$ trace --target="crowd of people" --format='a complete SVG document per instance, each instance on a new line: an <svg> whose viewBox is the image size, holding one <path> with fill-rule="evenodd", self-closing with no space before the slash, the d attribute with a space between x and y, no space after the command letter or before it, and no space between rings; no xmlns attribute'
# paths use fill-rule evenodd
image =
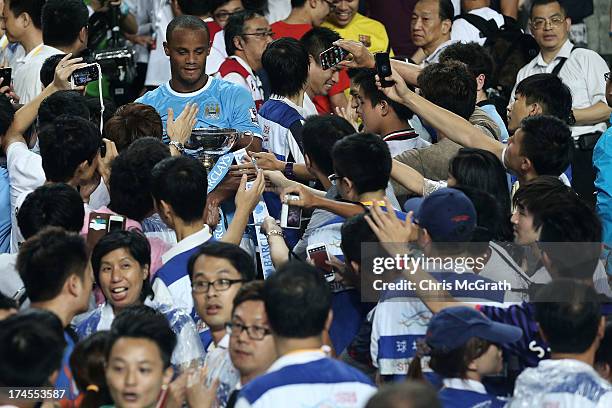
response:
<svg viewBox="0 0 612 408"><path fill-rule="evenodd" d="M261 407L423 408L448 407L612 407L612 224L612 73L603 57L588 48L582 9L565 0L169 0L1 0L3 36L0 40L0 383L0 407L232 408ZM104 66L97 51L132 55L133 65ZM83 70L93 77L79 83Z"/></svg>

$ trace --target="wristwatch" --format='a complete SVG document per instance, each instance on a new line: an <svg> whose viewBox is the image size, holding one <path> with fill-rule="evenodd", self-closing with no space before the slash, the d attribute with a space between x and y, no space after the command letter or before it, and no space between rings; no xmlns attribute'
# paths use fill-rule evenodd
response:
<svg viewBox="0 0 612 408"><path fill-rule="evenodd" d="M285 167L283 172L286 177L290 179L293 179L295 175L293 168L294 163L290 162L286 162Z"/></svg>
<svg viewBox="0 0 612 408"><path fill-rule="evenodd" d="M183 153L185 149L183 144L177 141L171 141L170 140L169 145L175 147L181 154Z"/></svg>

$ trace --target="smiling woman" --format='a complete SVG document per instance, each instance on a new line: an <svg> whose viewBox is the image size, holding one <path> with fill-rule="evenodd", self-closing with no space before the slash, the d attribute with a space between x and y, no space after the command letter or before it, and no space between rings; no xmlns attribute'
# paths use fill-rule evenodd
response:
<svg viewBox="0 0 612 408"><path fill-rule="evenodd" d="M195 324L188 314L167 304L155 301L149 278L150 248L147 240L142 234L132 231L116 231L105 236L99 241L92 253L92 263L96 283L100 288L106 299L105 303L88 315L77 327L77 333L81 339L101 330L108 330L116 315L122 310L130 306L144 304L162 313L167 319L172 329L177 336L177 346L172 356L172 363L175 367L189 365L193 360L202 361L204 354L204 350L198 335Z"/></svg>

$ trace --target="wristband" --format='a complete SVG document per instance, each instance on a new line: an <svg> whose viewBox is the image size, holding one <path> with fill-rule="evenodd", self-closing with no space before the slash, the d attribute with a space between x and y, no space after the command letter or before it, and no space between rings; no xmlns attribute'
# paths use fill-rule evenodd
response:
<svg viewBox="0 0 612 408"><path fill-rule="evenodd" d="M268 232L267 232L266 236L269 238L271 236L279 236L284 238L284 234L282 230L272 230Z"/></svg>
<svg viewBox="0 0 612 408"><path fill-rule="evenodd" d="M175 147L181 154L183 153L185 149L183 144L177 141L171 141L170 140L169 145Z"/></svg>

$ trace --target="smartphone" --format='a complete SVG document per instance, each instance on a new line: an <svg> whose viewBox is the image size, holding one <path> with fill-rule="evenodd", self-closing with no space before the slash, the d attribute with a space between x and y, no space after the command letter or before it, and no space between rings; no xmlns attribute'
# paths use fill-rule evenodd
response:
<svg viewBox="0 0 612 408"><path fill-rule="evenodd" d="M99 65L94 63L95 64L90 64L82 68L76 70L72 73L71 80L71 84L73 87L86 85L90 82L95 81L99 79Z"/></svg>
<svg viewBox="0 0 612 408"><path fill-rule="evenodd" d="M286 203L283 203L281 210L281 227L284 228L299 229L301 226L301 220L302 208L298 206L294 206ZM291 201L299 200L299 196L295 195L285 195L287 203Z"/></svg>
<svg viewBox="0 0 612 408"><path fill-rule="evenodd" d="M91 212L89 216L88 230L87 235L87 246L90 252L90 253L98 242L108 231L110 214L105 213L101 213Z"/></svg>
<svg viewBox="0 0 612 408"><path fill-rule="evenodd" d="M106 143L102 140L99 147L100 151L100 157L104 158L106 155Z"/></svg>
<svg viewBox="0 0 612 408"><path fill-rule="evenodd" d="M337 46L332 46L332 47L320 53L320 63L321 67L325 70L329 69L335 66L343 60L348 56L349 52Z"/></svg>
<svg viewBox="0 0 612 408"><path fill-rule="evenodd" d="M376 70L381 82L381 87L389 87L395 84L391 81L386 81L384 78L391 76L392 72L391 71L391 66L389 56L390 54L381 52L375 54L375 60Z"/></svg>
<svg viewBox="0 0 612 408"><path fill-rule="evenodd" d="M4 79L2 81L0 84L0 88L6 86L10 86L11 84L11 76L12 70L9 66L5 68L0 68L0 77Z"/></svg>
<svg viewBox="0 0 612 408"><path fill-rule="evenodd" d="M108 231L109 233L115 231L120 231L125 229L125 224L126 222L125 217L117 215L112 215L109 217L108 226Z"/></svg>
<svg viewBox="0 0 612 408"><path fill-rule="evenodd" d="M306 250L308 258L313 261L313 262L317 268L323 271L325 278L327 282L333 282L335 279L335 274L332 269L333 268L325 262L330 260L329 254L326 245L323 243L319 243L317 244L309 245Z"/></svg>

